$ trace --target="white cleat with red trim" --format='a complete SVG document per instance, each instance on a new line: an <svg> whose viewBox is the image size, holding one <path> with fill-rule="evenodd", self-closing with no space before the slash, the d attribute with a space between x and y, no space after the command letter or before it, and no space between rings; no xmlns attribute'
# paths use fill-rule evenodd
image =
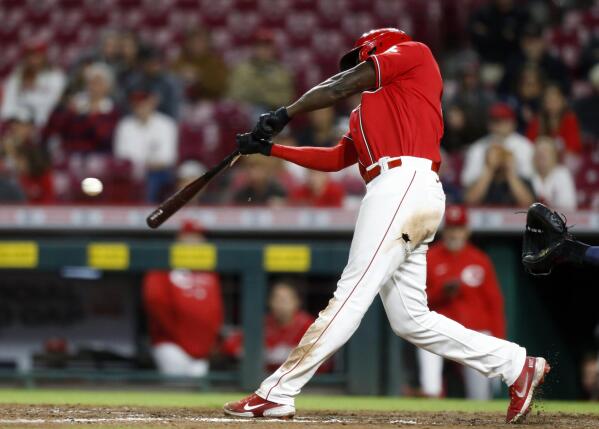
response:
<svg viewBox="0 0 599 429"><path fill-rule="evenodd" d="M223 408L225 415L248 418L267 417L285 419L293 418L295 414L295 407L291 405L278 404L264 399L254 393L239 401L226 403Z"/></svg>
<svg viewBox="0 0 599 429"><path fill-rule="evenodd" d="M510 403L508 408L506 420L507 423L519 423L524 421L531 408L534 397L535 391L544 381L545 375L550 371L550 367L544 358L527 357L523 368L518 378L509 388Z"/></svg>

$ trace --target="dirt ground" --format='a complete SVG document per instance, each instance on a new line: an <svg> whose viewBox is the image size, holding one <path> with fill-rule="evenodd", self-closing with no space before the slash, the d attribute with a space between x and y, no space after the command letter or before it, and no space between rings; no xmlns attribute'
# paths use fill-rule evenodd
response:
<svg viewBox="0 0 599 429"><path fill-rule="evenodd" d="M354 413L312 412L300 413L295 419L287 421L264 419L250 421L225 417L219 410L209 409L181 408L115 407L51 406L29 405L6 405L0 405L0 428L52 428L86 428L90 429L105 428L175 428L182 429L201 428L254 429L292 427L316 429L393 428L409 427L426 428L506 428L502 415L486 413L464 413L456 412L434 413L412 412L392 413L358 412ZM533 410L524 426L529 427L550 427L554 429L569 428L599 428L599 419L597 415L545 413L541 410Z"/></svg>

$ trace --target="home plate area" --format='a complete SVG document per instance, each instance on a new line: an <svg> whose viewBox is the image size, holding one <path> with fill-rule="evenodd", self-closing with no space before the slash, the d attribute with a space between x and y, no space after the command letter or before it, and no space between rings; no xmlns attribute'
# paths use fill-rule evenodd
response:
<svg viewBox="0 0 599 429"><path fill-rule="evenodd" d="M379 413L370 411L346 413L319 411L302 413L292 420L261 419L253 420L226 417L219 410L209 409L181 408L121 407L58 406L27 405L0 405L0 428L75 428L82 427L95 429L111 427L126 428L225 428L229 429L242 428L302 427L311 428L326 428L330 429L360 427L379 428L418 427L453 428L475 427L494 428L506 428L502 416L495 413L479 413L445 412L441 413L425 412ZM593 415L532 412L525 426L533 427L576 428L599 428L598 417Z"/></svg>

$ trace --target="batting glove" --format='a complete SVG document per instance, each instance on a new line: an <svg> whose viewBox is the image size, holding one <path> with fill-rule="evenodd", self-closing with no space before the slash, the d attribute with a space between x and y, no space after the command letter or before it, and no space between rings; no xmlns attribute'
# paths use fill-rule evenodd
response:
<svg viewBox="0 0 599 429"><path fill-rule="evenodd" d="M260 153L266 156L270 156L272 147L272 142L268 139L259 139L254 136L253 133L245 133L243 134L237 134L236 140L240 153L246 155L251 154Z"/></svg>
<svg viewBox="0 0 599 429"><path fill-rule="evenodd" d="M282 107L274 111L262 114L252 132L255 137L259 139L269 139L281 132L285 126L289 123L291 119L288 115L287 111L285 107Z"/></svg>

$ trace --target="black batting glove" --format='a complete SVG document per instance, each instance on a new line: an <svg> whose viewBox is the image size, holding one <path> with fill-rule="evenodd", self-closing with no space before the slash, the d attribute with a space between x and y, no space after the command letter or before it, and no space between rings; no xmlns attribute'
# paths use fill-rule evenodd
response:
<svg viewBox="0 0 599 429"><path fill-rule="evenodd" d="M268 139L259 139L254 136L253 133L245 133L243 134L237 134L236 140L238 147L240 153L244 155L260 153L266 156L270 156L272 147L272 142Z"/></svg>
<svg viewBox="0 0 599 429"><path fill-rule="evenodd" d="M259 139L269 139L281 132L285 126L289 123L291 119L288 115L287 111L285 107L282 107L274 111L262 114L252 132L255 137Z"/></svg>

